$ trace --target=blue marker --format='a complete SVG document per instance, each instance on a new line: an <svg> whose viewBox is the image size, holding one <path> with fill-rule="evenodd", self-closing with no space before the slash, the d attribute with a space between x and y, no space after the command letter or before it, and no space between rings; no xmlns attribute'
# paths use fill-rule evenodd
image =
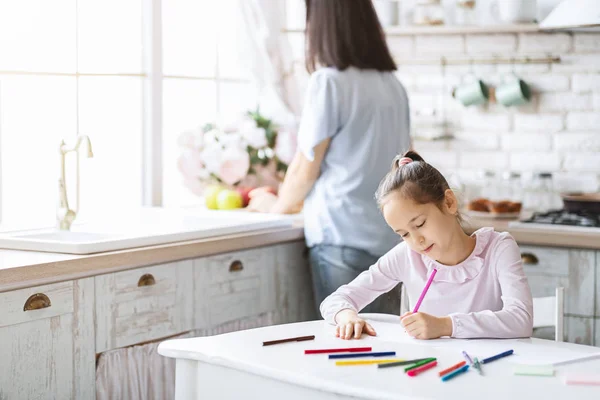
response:
<svg viewBox="0 0 600 400"><path fill-rule="evenodd" d="M462 367L443 376L441 379L444 382L449 380L460 374L464 373L465 372L469 369L470 366L467 364Z"/></svg>
<svg viewBox="0 0 600 400"><path fill-rule="evenodd" d="M488 363L496 360L513 354L514 352L513 350L509 350L491 357L485 359L481 361L481 364L486 364Z"/></svg>
<svg viewBox="0 0 600 400"><path fill-rule="evenodd" d="M373 352L359 353L345 354L341 354L329 355L329 359L341 359L345 358L366 357L373 357L392 356L396 355L396 351L391 351L393 352Z"/></svg>

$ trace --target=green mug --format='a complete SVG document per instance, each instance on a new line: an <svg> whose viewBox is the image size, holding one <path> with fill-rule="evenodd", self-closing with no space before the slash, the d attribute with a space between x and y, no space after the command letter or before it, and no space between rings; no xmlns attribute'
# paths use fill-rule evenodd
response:
<svg viewBox="0 0 600 400"><path fill-rule="evenodd" d="M463 84L464 85L459 86L453 90L452 96L466 106L477 105L481 105L487 102L489 98L489 89L485 83L481 80L477 80L472 82Z"/></svg>
<svg viewBox="0 0 600 400"><path fill-rule="evenodd" d="M531 92L529 86L522 80L517 77L513 79L505 82L496 88L495 95L497 102L507 107L510 106L517 106L522 105L530 101L531 97Z"/></svg>

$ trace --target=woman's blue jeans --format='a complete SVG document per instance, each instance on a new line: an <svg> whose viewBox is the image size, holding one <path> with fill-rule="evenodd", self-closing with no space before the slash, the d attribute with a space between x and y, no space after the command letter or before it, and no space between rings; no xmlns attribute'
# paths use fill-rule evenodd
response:
<svg viewBox="0 0 600 400"><path fill-rule="evenodd" d="M317 310L324 299L341 286L350 282L377 261L379 257L362 250L349 247L320 244L309 248L309 260L311 268L315 300ZM373 312L399 315L400 309L400 295L401 283L387 293L381 295L365 308L358 311L366 313Z"/></svg>

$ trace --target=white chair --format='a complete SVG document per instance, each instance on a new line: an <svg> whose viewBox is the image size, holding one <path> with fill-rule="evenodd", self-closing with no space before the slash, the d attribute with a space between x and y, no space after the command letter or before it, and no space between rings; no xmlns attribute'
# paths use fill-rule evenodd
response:
<svg viewBox="0 0 600 400"><path fill-rule="evenodd" d="M564 287L557 287L555 291L555 296L535 298L533 298L533 309L534 317L533 328L544 327L555 327L555 341L560 342L564 341ZM406 287L403 283L401 288L400 315L410 310L408 296Z"/></svg>
<svg viewBox="0 0 600 400"><path fill-rule="evenodd" d="M535 298L533 298L533 314L534 312L533 325L534 328L543 327L555 327L555 341L560 342L564 342L564 334L563 330L564 326L564 287L556 287L555 296Z"/></svg>

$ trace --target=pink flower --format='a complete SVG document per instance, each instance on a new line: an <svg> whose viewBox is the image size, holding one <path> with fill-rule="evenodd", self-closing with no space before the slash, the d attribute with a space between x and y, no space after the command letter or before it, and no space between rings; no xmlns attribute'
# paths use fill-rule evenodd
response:
<svg viewBox="0 0 600 400"><path fill-rule="evenodd" d="M183 175L186 179L199 178L203 178L206 174L202 160L198 151L192 150L185 150L179 157L177 162L178 168Z"/></svg>
<svg viewBox="0 0 600 400"><path fill-rule="evenodd" d="M247 175L250 164L250 158L248 153L244 150L238 147L231 147L224 150L221 156L221 164L218 173L219 178L226 184L232 185L243 179Z"/></svg>
<svg viewBox="0 0 600 400"><path fill-rule="evenodd" d="M296 134L290 131L279 131L277 137L275 149L275 155L283 162L288 165L291 163L296 151L297 145L297 139Z"/></svg>

